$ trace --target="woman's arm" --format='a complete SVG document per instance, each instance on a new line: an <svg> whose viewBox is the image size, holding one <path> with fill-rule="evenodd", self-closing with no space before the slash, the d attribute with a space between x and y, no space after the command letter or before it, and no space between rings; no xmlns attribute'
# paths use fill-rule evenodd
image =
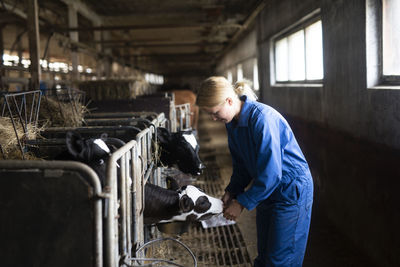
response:
<svg viewBox="0 0 400 267"><path fill-rule="evenodd" d="M256 207L259 203L269 197L279 184L282 176L282 157L281 140L280 117L273 112L262 113L260 112L252 121L251 125L253 133L256 153L256 161L257 175L251 187L245 192L238 195L237 200L245 207L249 210L251 210Z"/></svg>

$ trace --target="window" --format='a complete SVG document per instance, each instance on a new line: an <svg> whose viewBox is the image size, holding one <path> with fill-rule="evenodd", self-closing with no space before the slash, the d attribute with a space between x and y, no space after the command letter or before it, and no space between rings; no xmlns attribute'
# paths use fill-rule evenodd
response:
<svg viewBox="0 0 400 267"><path fill-rule="evenodd" d="M228 71L227 75L227 79L231 84L233 81L232 72L230 71Z"/></svg>
<svg viewBox="0 0 400 267"><path fill-rule="evenodd" d="M148 83L152 84L161 85L164 83L164 77L161 75L159 75L151 73L145 73L145 79Z"/></svg>
<svg viewBox="0 0 400 267"><path fill-rule="evenodd" d="M254 59L253 68L253 87L255 91L258 91L259 89L259 85L258 68L258 64L257 59Z"/></svg>
<svg viewBox="0 0 400 267"><path fill-rule="evenodd" d="M400 77L400 1L396 0L383 0L382 3L382 74L382 78L383 82L400 82L399 75Z"/></svg>
<svg viewBox="0 0 400 267"><path fill-rule="evenodd" d="M366 37L367 59L367 84L368 88L379 89L400 89L400 5L400 1L396 0L367 0L366 19Z"/></svg>
<svg viewBox="0 0 400 267"><path fill-rule="evenodd" d="M237 81L242 81L243 79L243 69L242 64L238 64L237 67Z"/></svg>
<svg viewBox="0 0 400 267"><path fill-rule="evenodd" d="M303 21L294 27L291 27L282 34L277 35L272 41L272 54L273 58L272 79L272 84L283 83L320 83L323 78L323 57L322 34L322 23L320 19L315 17L311 20Z"/></svg>

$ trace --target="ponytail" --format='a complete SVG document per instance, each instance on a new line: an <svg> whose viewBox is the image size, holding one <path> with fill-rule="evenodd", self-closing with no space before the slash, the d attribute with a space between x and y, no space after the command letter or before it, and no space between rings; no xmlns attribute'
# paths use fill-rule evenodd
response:
<svg viewBox="0 0 400 267"><path fill-rule="evenodd" d="M257 97L253 91L250 87L251 81L243 81L237 82L234 87L225 77L219 76L213 76L208 78L202 82L197 94L196 104L201 107L213 107L219 105L223 103L227 97L231 97L238 98L243 95L245 95L251 100L257 100Z"/></svg>
<svg viewBox="0 0 400 267"><path fill-rule="evenodd" d="M251 88L250 85L251 82L246 80L242 80L235 83L234 88L235 93L240 97L244 95L245 95L251 100L255 101L259 98L257 96Z"/></svg>

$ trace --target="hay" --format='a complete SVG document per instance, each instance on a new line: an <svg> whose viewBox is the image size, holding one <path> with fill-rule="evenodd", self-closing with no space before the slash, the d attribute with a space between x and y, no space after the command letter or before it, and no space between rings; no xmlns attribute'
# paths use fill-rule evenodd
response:
<svg viewBox="0 0 400 267"><path fill-rule="evenodd" d="M39 134L44 128L39 128L34 126L30 124L27 125L27 131L25 134L22 125L18 122L16 122L16 126L17 136L15 133L12 123L11 119L7 117L0 117L0 144L3 155L0 156L0 159L22 159L22 154L19 147L18 140L18 137L23 146L26 140L33 140L40 136ZM24 154L25 159L35 159L34 155L28 152Z"/></svg>
<svg viewBox="0 0 400 267"><path fill-rule="evenodd" d="M88 108L78 101L62 102L57 100L50 97L43 97L41 103L39 115L39 119L42 124L45 123L49 126L54 127L77 127L82 126L84 119L85 114L88 113Z"/></svg>
<svg viewBox="0 0 400 267"><path fill-rule="evenodd" d="M143 75L135 75L134 77L122 79L112 79L93 81L83 81L79 83L79 89L85 92L87 97L91 99L96 101L107 100L119 100L134 99L138 96L146 94L153 93L153 89L151 85L146 81Z"/></svg>

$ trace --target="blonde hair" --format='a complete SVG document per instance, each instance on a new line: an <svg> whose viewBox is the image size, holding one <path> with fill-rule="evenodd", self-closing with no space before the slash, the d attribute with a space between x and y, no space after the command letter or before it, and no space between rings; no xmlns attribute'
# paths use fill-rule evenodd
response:
<svg viewBox="0 0 400 267"><path fill-rule="evenodd" d="M259 98L257 96L251 88L251 86L250 88L251 82L247 80L243 80L235 83L234 88L235 93L239 96L245 95L251 100L255 101Z"/></svg>
<svg viewBox="0 0 400 267"><path fill-rule="evenodd" d="M247 95L249 99L256 100L257 98L253 91L250 87L247 81L243 81L237 82L234 87L225 77L221 76L212 76L203 81L198 91L197 97L196 104L201 107L214 107L219 105L223 103L227 97L236 97L238 98L243 95Z"/></svg>

